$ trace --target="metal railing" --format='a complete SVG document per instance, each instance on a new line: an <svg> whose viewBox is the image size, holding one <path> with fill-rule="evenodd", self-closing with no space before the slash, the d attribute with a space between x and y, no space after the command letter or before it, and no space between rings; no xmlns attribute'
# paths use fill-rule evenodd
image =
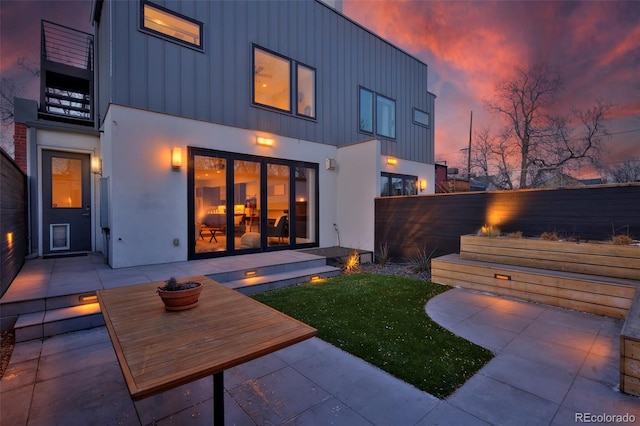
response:
<svg viewBox="0 0 640 426"><path fill-rule="evenodd" d="M93 70L94 39L93 35L64 26L43 20L41 24L41 52L42 58L50 61L64 64L78 68L88 70Z"/></svg>

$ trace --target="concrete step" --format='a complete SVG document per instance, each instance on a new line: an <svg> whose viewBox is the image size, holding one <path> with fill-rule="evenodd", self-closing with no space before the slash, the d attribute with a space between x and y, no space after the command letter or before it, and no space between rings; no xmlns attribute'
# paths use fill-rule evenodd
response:
<svg viewBox="0 0 640 426"><path fill-rule="evenodd" d="M276 266L272 265L210 275L213 279L226 286L247 295L259 293L270 290L337 275L341 273L339 268L324 265L325 260L321 258L321 262L300 262ZM20 314L14 326L16 342L38 339L104 325L104 320L98 303L86 303L80 305L64 307ZM69 295L77 304L96 293L84 293L80 295ZM230 281L223 279L229 277L236 278Z"/></svg>
<svg viewBox="0 0 640 426"><path fill-rule="evenodd" d="M221 283L228 287L246 295L250 295L311 281L317 279L327 278L333 276L339 275L342 271L338 268L326 265L302 269L265 275L248 276L244 278Z"/></svg>
<svg viewBox="0 0 640 426"><path fill-rule="evenodd" d="M35 339L41 339L60 334L101 326L105 324L100 307L98 303L87 304L24 314L19 316L14 327L16 343Z"/></svg>
<svg viewBox="0 0 640 426"><path fill-rule="evenodd" d="M274 264L268 263L261 264L253 262L245 268L237 267L231 270L219 273L206 274L207 277L221 283L227 283L233 281L242 280L248 277L253 277L268 276L308 269L326 266L327 260L323 257L316 257L318 258L291 262Z"/></svg>

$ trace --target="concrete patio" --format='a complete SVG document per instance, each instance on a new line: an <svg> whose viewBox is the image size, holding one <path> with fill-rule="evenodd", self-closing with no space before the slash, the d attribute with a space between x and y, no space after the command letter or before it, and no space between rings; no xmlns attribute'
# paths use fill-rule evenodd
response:
<svg viewBox="0 0 640 426"><path fill-rule="evenodd" d="M577 416L632 416L640 423L640 399L618 393L619 333L623 323L619 320L518 301L459 289L452 289L430 300L425 312L445 328L494 352L497 356L446 400L440 400L411 386L317 338L311 339L229 370L225 373L226 417L228 425L302 424L387 425L472 425L495 424L563 425L576 423ZM17 344L8 369L0 384L1 425L118 425L212 424L212 378L207 378L137 402L131 400L105 326ZM604 423L614 424L615 417L603 417Z"/></svg>

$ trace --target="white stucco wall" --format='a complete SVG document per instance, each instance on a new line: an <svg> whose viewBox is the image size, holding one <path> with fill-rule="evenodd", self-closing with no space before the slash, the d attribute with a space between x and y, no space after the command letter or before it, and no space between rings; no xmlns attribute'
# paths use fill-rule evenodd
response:
<svg viewBox="0 0 640 426"><path fill-rule="evenodd" d="M380 142L376 139L339 148L337 158L338 183L337 192L337 225L340 236L340 246L354 248L374 251L374 198L379 195L380 157Z"/></svg>
<svg viewBox="0 0 640 426"><path fill-rule="evenodd" d="M334 245L333 223L336 223L337 183L337 173L324 168L325 158L336 158L336 147L273 135L267 133L224 126L115 105L110 106L103 128L102 142L103 152L103 176L110 177L111 264L113 268L187 260L188 253L187 182L187 146L198 147L232 152L319 163L318 183L320 190L319 211L319 246ZM179 171L172 171L170 163L170 153L173 146L182 147L183 165ZM256 141L257 136L267 137L274 140L273 147L257 146ZM178 239L180 245L174 246L173 239Z"/></svg>

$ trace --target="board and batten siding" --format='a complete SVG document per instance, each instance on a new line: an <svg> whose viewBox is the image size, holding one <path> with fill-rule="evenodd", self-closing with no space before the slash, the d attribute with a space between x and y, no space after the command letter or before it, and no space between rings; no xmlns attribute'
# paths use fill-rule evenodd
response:
<svg viewBox="0 0 640 426"><path fill-rule="evenodd" d="M236 1L206 2L193 0L177 1L158 0L154 3L204 23L203 53L139 31L140 2L105 1L98 30L100 37L111 38L111 62L99 64L101 80L109 77L110 83L101 81L100 87L108 90L107 101L101 93L100 115L104 118L108 102L241 128L253 129L310 141L340 146L370 139L371 135L359 133L358 88L362 86L396 101L396 140L381 139L381 153L430 164L434 162L434 97L427 89L427 65L378 37L336 11L317 1ZM252 105L252 44L271 50L315 69L317 120L310 120ZM430 113L431 128L413 124L413 107Z"/></svg>

